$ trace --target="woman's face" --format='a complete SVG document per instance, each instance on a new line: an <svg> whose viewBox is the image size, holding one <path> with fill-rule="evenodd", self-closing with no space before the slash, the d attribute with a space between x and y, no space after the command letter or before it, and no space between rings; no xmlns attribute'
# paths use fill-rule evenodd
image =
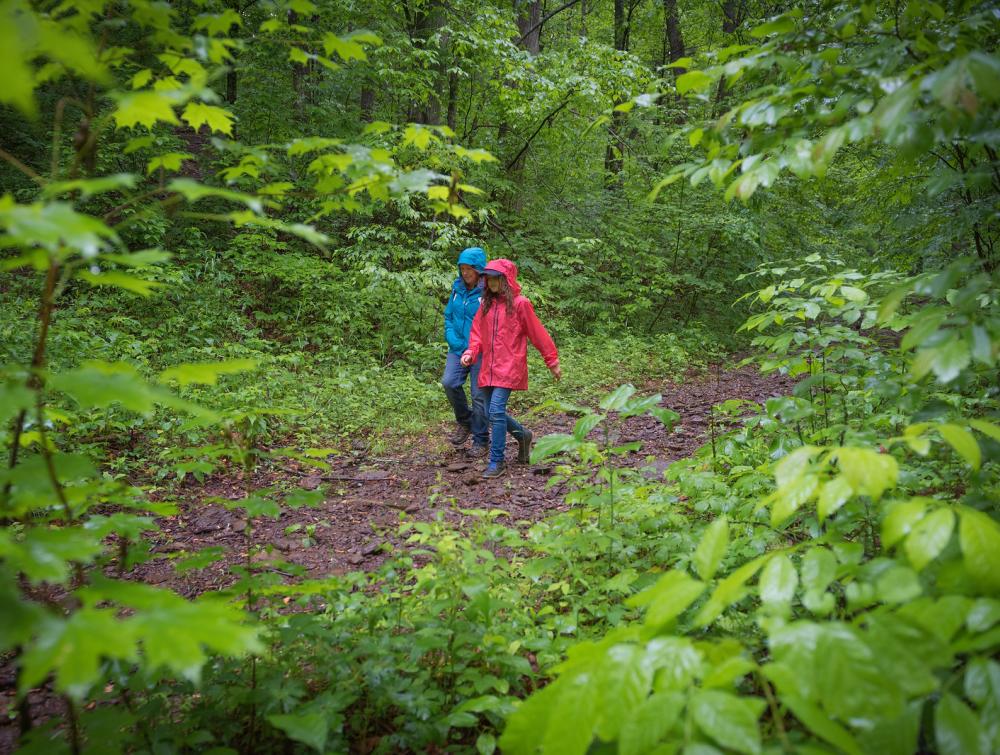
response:
<svg viewBox="0 0 1000 755"><path fill-rule="evenodd" d="M471 289L478 283L479 278L479 274L473 266L465 264L461 264L459 267L461 276L467 287Z"/></svg>
<svg viewBox="0 0 1000 755"><path fill-rule="evenodd" d="M487 278L487 284L490 291L495 294L499 293L501 289L501 277L494 275L488 275Z"/></svg>

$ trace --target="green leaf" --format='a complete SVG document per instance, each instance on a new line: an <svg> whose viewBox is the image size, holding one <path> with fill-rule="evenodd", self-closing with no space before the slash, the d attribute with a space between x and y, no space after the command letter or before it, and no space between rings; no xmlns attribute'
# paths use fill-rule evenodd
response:
<svg viewBox="0 0 1000 755"><path fill-rule="evenodd" d="M118 402L127 409L143 414L152 413L157 392L143 380L132 366L122 363L113 364L94 362L76 369L52 375L48 382L50 386L71 396L84 408L102 408Z"/></svg>
<svg viewBox="0 0 1000 755"><path fill-rule="evenodd" d="M574 436L560 433L546 435L533 444L531 455L531 463L535 464L553 455L577 448L580 443Z"/></svg>
<svg viewBox="0 0 1000 755"><path fill-rule="evenodd" d="M547 729L536 733L540 735L542 752L557 752L563 755L585 755L593 738L593 730L599 710L599 695L600 691L589 674L579 674L560 678L558 694L552 704ZM506 752L506 746L501 738L501 749Z"/></svg>
<svg viewBox="0 0 1000 755"><path fill-rule="evenodd" d="M750 755L758 755L761 751L761 739L757 721L763 708L764 702L755 698L741 698L727 692L711 690L697 692L691 697L690 708L693 718L705 735L726 748Z"/></svg>
<svg viewBox="0 0 1000 755"><path fill-rule="evenodd" d="M477 737L476 744L476 750L479 755L491 755L495 752L497 744L495 736L489 732L484 732Z"/></svg>
<svg viewBox="0 0 1000 755"><path fill-rule="evenodd" d="M829 716L815 705L796 695L783 694L780 699L806 727L822 739L838 748L849 755L862 755L862 751L848 730L831 720Z"/></svg>
<svg viewBox="0 0 1000 755"><path fill-rule="evenodd" d="M850 302L859 303L864 303L868 301L868 294L862 289L850 286L842 285L840 288L841 295Z"/></svg>
<svg viewBox="0 0 1000 755"><path fill-rule="evenodd" d="M989 590L1000 591L1000 525L988 515L964 506L959 509L960 518L959 537L966 568L973 577Z"/></svg>
<svg viewBox="0 0 1000 755"><path fill-rule="evenodd" d="M194 154L183 152L172 152L153 157L149 162L147 166L147 176L159 169L174 172L179 171L185 161L194 159Z"/></svg>
<svg viewBox="0 0 1000 755"><path fill-rule="evenodd" d="M916 524L925 514L929 503L932 499L921 498L917 497L904 502L899 502L892 504L882 524L882 542L885 548L890 548L910 533Z"/></svg>
<svg viewBox="0 0 1000 755"><path fill-rule="evenodd" d="M164 287L163 283L139 278L116 271L104 271L94 272L90 270L82 270L77 273L76 277L86 281L92 285L101 286L108 286L125 290L146 297L150 295L156 288Z"/></svg>
<svg viewBox="0 0 1000 755"><path fill-rule="evenodd" d="M622 409L635 392L635 388L630 384L623 384L607 395L602 400L599 405L602 410L609 411L618 411Z"/></svg>
<svg viewBox="0 0 1000 755"><path fill-rule="evenodd" d="M980 432L996 441L1000 441L1000 425L981 419L973 419L969 421L970 426L974 428Z"/></svg>
<svg viewBox="0 0 1000 755"><path fill-rule="evenodd" d="M52 528L37 526L27 530L22 538L18 539L8 532L0 532L0 554L12 568L25 575L32 584L47 582L55 584L64 584L69 580L71 563L90 564L103 550L100 535L77 528Z"/></svg>
<svg viewBox="0 0 1000 755"><path fill-rule="evenodd" d="M596 729L598 736L606 741L615 741L630 713L646 699L649 693L653 677L653 669L645 661L645 650L634 644L619 644L611 647L602 662L598 680L594 683L600 690L603 698Z"/></svg>
<svg viewBox="0 0 1000 755"><path fill-rule="evenodd" d="M39 247L65 258L67 250L76 252L86 259L91 259L111 245L120 243L117 234L99 219L74 211L71 205L63 202L36 203L29 205L16 205L9 195L0 197L0 227L7 231L8 238L3 241L5 246Z"/></svg>
<svg viewBox="0 0 1000 755"><path fill-rule="evenodd" d="M843 506L850 498L853 493L852 487L845 477L837 476L823 485L818 497L817 506L817 511L820 523Z"/></svg>
<svg viewBox="0 0 1000 755"><path fill-rule="evenodd" d="M761 601L770 611L780 614L787 614L798 583L798 574L789 557L785 553L780 553L771 558L763 569L758 584Z"/></svg>
<svg viewBox="0 0 1000 755"><path fill-rule="evenodd" d="M194 384L215 385L220 375L234 374L256 370L260 364L257 360L247 359L236 359L227 361L204 363L188 363L169 368L160 373L159 378L161 382L175 381L184 386Z"/></svg>
<svg viewBox="0 0 1000 755"><path fill-rule="evenodd" d="M656 745L670 730L678 720L685 704L685 696L678 692L661 692L654 694L633 709L622 726L619 738L619 755L646 755L654 750Z"/></svg>
<svg viewBox="0 0 1000 755"><path fill-rule="evenodd" d="M657 183L647 197L647 202L654 202L663 189L672 184L678 181L684 177L684 172L678 172L667 175Z"/></svg>
<svg viewBox="0 0 1000 755"><path fill-rule="evenodd" d="M411 145L421 150L426 150L432 141L439 141L431 130L417 124L409 124L404 131L402 141L403 145Z"/></svg>
<svg viewBox="0 0 1000 755"><path fill-rule="evenodd" d="M101 255L102 259L116 263L124 266L138 268L147 267L168 261L172 258L172 254L158 249L148 249L125 254L119 254L105 253Z"/></svg>
<svg viewBox="0 0 1000 755"><path fill-rule="evenodd" d="M706 529L693 555L693 562L701 579L708 581L715 575L729 545L729 533L728 520L724 514L711 523Z"/></svg>
<svg viewBox="0 0 1000 755"><path fill-rule="evenodd" d="M868 496L877 501L886 490L895 487L899 471L895 458L888 454L865 448L843 447L836 450L833 455L836 459L842 473L856 494Z"/></svg>
<svg viewBox="0 0 1000 755"><path fill-rule="evenodd" d="M889 604L904 604L913 600L922 594L922 588L918 576L914 570L902 565L894 565L880 575L876 583L877 594L879 599Z"/></svg>
<svg viewBox="0 0 1000 755"><path fill-rule="evenodd" d="M966 429L958 425L945 423L935 427L941 435L966 462L975 470L979 469L981 462L981 452L975 437Z"/></svg>
<svg viewBox="0 0 1000 755"><path fill-rule="evenodd" d="M49 673L55 673L55 688L78 701L83 699L94 684L101 679L101 664L104 659L114 659L131 662L137 659L136 640L131 623L117 619L115 610L84 607L70 615L67 620L50 618L39 628L38 637L21 658L22 673L19 680L19 689L23 694L42 683Z"/></svg>
<svg viewBox="0 0 1000 755"><path fill-rule="evenodd" d="M8 429L8 423L22 411L30 409L34 404L34 393L22 385L17 384L0 382L0 433Z"/></svg>
<svg viewBox="0 0 1000 755"><path fill-rule="evenodd" d="M321 753L325 751L325 747L328 735L328 716L321 711L310 710L304 712L285 714L272 714L267 717L271 724L282 731L292 740L303 743Z"/></svg>
<svg viewBox="0 0 1000 755"><path fill-rule="evenodd" d="M199 30L204 30L211 36L220 36L227 35L233 26L242 26L243 24L241 16L236 10L227 8L223 12L216 14L201 14L193 21L192 28Z"/></svg>
<svg viewBox="0 0 1000 755"><path fill-rule="evenodd" d="M821 547L812 547L803 557L801 567L803 587L807 590L819 592L825 591L836 576L837 564L835 556L829 549Z"/></svg>
<svg viewBox="0 0 1000 755"><path fill-rule="evenodd" d="M715 81L714 77L703 71L697 70L693 70L685 73L679 76L676 81L677 91L682 95L688 92L698 92L703 91L709 87Z"/></svg>
<svg viewBox="0 0 1000 755"><path fill-rule="evenodd" d="M254 518L260 516L265 516L274 519L281 517L281 509L278 503L270 499L255 495L251 495L244 499L234 501L226 500L222 501L223 505L228 509L240 509L244 510L249 518Z"/></svg>
<svg viewBox="0 0 1000 755"><path fill-rule="evenodd" d="M774 503L771 513L771 525L777 527L794 515L797 510L814 496L819 484L819 477L814 474L807 474L792 481L778 489L772 496Z"/></svg>
<svg viewBox="0 0 1000 755"><path fill-rule="evenodd" d="M573 432L573 436L578 442L583 442L588 434L605 418L604 415L600 415L592 413L580 418L575 424Z"/></svg>
<svg viewBox="0 0 1000 755"><path fill-rule="evenodd" d="M947 545L950 539L954 525L954 514L951 509L941 507L918 522L905 541L905 551L910 562L918 572L938 556Z"/></svg>
<svg viewBox="0 0 1000 755"><path fill-rule="evenodd" d="M983 737L981 727L978 719L971 709L954 695L946 693L937 704L934 715L935 740L937 744L937 751L942 755L988 755L982 746Z"/></svg>
<svg viewBox="0 0 1000 755"><path fill-rule="evenodd" d="M714 622L726 608L744 597L747 593L745 585L768 560L771 555L765 555L756 558L744 564L731 574L720 582L713 593L694 619L696 626L705 626Z"/></svg>
<svg viewBox="0 0 1000 755"><path fill-rule="evenodd" d="M782 15L750 30L751 36L759 39L773 35L784 35L795 30L795 23L792 17L788 15Z"/></svg>
<svg viewBox="0 0 1000 755"><path fill-rule="evenodd" d="M660 403L662 397L659 393L651 396L639 398L632 398L620 409L619 416L623 418L640 415L649 412Z"/></svg>
<svg viewBox="0 0 1000 755"><path fill-rule="evenodd" d="M324 50L329 57L335 53L344 61L357 60L363 61L368 59L363 47L355 38L345 37L341 37L331 33L327 33L323 39Z"/></svg>
<svg viewBox="0 0 1000 755"><path fill-rule="evenodd" d="M202 125L208 125L210 131L232 135L232 131L234 116L228 111L220 107L208 105L198 102L191 102L185 107L182 117L196 133Z"/></svg>
<svg viewBox="0 0 1000 755"><path fill-rule="evenodd" d="M150 129L160 122L179 126L179 122L174 112L173 107L181 102L177 92L142 90L121 95L117 99L117 106L113 114L116 123L119 128L133 128L137 125L142 125Z"/></svg>
<svg viewBox="0 0 1000 755"><path fill-rule="evenodd" d="M801 446L786 455L776 464L774 474L777 485L781 487L788 485L802 477L809 469L813 458L822 450L814 446Z"/></svg>
<svg viewBox="0 0 1000 755"><path fill-rule="evenodd" d="M687 609L705 591L705 585L683 571L671 570L659 578L655 584L643 591L629 598L625 603L630 607L648 607L645 622L649 626L655 629L663 627Z"/></svg>
<svg viewBox="0 0 1000 755"><path fill-rule="evenodd" d="M216 187L207 186L191 179L183 178L174 178L168 184L168 189L182 195L188 201L194 203L206 197L213 197L243 204L254 213L263 213L265 201L254 195ZM269 227L282 228L286 227L279 221L272 221ZM247 222L258 220L252 217ZM273 205L272 201L268 203L269 207ZM258 222L265 224L262 218Z"/></svg>
<svg viewBox="0 0 1000 755"><path fill-rule="evenodd" d="M680 420L680 415L676 412L670 409L662 408L653 408L649 410L649 414L653 416L662 423L667 431L670 431L676 422Z"/></svg>
<svg viewBox="0 0 1000 755"><path fill-rule="evenodd" d="M26 115L33 116L37 112L34 97L35 78L31 63L33 55L31 40L37 33L37 19L33 13L25 11L20 3L7 2L0 5L0 66L4 72L4 84L0 89L0 103L13 105Z"/></svg>
<svg viewBox="0 0 1000 755"><path fill-rule="evenodd" d="M82 199L86 200L93 196L108 192L134 188L137 180L137 175L129 173L120 173L97 178L79 179L49 183L45 185L41 194L46 197L54 197L73 192L79 191Z"/></svg>

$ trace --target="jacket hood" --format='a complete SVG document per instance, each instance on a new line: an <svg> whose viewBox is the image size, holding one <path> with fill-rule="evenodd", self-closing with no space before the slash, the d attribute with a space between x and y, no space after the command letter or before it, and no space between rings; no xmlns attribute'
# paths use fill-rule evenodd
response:
<svg viewBox="0 0 1000 755"><path fill-rule="evenodd" d="M477 247L470 247L462 251L458 258L458 265L466 264L475 268L477 272L482 273L487 263L487 259L485 251L481 248Z"/></svg>
<svg viewBox="0 0 1000 755"><path fill-rule="evenodd" d="M517 297L521 292L521 287L517 280L517 266L512 261L501 258L489 262L485 267L486 270L492 270L500 272L505 277L514 297Z"/></svg>

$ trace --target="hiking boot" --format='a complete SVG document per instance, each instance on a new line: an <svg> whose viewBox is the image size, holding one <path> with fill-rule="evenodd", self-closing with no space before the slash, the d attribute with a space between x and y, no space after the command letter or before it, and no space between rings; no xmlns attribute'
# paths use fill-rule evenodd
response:
<svg viewBox="0 0 1000 755"><path fill-rule="evenodd" d="M453 446L458 447L464 444L471 433L470 428L457 422L454 433L450 436L449 440Z"/></svg>
<svg viewBox="0 0 1000 755"><path fill-rule="evenodd" d="M533 433L529 430L525 429L522 437L517 439L518 445L518 455L517 459L518 463L525 464L530 463L530 452L533 439Z"/></svg>
<svg viewBox="0 0 1000 755"><path fill-rule="evenodd" d="M490 463L481 475L485 479L493 479L502 476L506 471L506 465L503 461L497 464Z"/></svg>
<svg viewBox="0 0 1000 755"><path fill-rule="evenodd" d="M474 443L467 453L470 457L479 458L485 457L488 453L489 447L485 445Z"/></svg>

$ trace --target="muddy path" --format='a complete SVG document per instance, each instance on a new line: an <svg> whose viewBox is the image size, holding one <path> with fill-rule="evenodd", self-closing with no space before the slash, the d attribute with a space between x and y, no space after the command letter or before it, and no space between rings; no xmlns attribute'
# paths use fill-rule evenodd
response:
<svg viewBox="0 0 1000 755"><path fill-rule="evenodd" d="M191 480L170 496L181 502L179 515L160 519L160 531L148 537L153 559L132 569L126 577L171 588L188 597L235 582L234 567L246 562L248 550L245 513L208 500L214 498L235 502L264 487L320 489L324 496L317 508L283 509L279 519L256 518L253 543L269 544L268 552L255 555L285 577L301 574L313 578L375 568L405 541L397 532L402 518L426 522L442 516L448 521L461 522L460 509L503 509L512 521L534 522L563 507L563 487L547 485L552 465L516 465L516 442L507 442L508 473L498 480L484 481L479 477L485 461L471 458L447 442L451 427L439 426L377 458L359 450L333 458L330 469L319 473L290 464L261 471L247 478L216 475L199 484ZM789 393L793 382L779 375L763 376L753 368L718 369L677 382L641 386L639 394L662 393L662 405L679 413L681 418L671 433L652 417L640 416L618 422L618 442L641 441L641 449L620 462L632 466L653 466L653 476L675 460L689 456L707 440L710 407L732 398L762 403L769 397ZM539 438L550 432L571 432L577 417L562 413L537 417L521 414L512 410ZM178 572L174 565L190 554L212 546L221 549L221 559L204 567Z"/></svg>

